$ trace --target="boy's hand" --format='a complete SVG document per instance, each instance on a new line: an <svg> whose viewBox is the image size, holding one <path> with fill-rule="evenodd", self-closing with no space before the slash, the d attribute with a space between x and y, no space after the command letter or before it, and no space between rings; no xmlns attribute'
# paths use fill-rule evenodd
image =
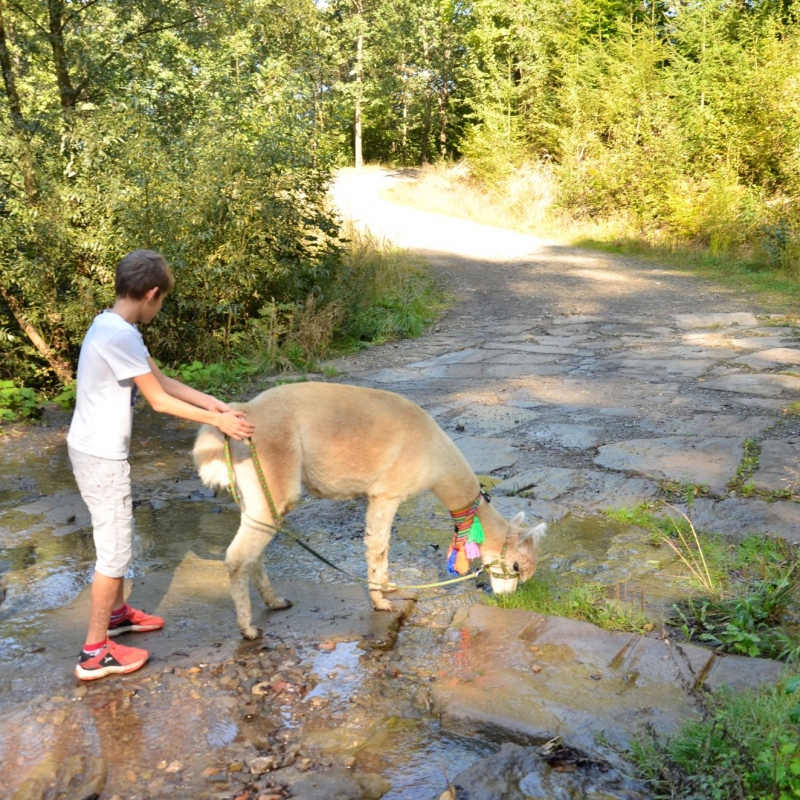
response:
<svg viewBox="0 0 800 800"><path fill-rule="evenodd" d="M209 396L210 400L207 406L208 410L213 412L222 413L234 411L231 407L222 401L216 398Z"/></svg>
<svg viewBox="0 0 800 800"><path fill-rule="evenodd" d="M220 419L216 426L221 432L234 439L240 441L251 436L255 430L255 426L248 422L243 411L229 409L220 413Z"/></svg>

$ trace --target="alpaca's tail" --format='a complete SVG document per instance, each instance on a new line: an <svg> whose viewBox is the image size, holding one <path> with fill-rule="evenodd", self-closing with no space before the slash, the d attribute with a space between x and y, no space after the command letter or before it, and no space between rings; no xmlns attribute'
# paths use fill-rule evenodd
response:
<svg viewBox="0 0 800 800"><path fill-rule="evenodd" d="M215 427L208 425L203 425L198 432L193 449L193 459L201 480L203 484L211 488L226 488L229 482L224 453L224 435Z"/></svg>

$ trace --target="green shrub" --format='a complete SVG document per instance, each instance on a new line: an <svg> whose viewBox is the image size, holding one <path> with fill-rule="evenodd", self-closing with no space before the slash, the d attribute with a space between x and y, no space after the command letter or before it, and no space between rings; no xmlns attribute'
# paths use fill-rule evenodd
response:
<svg viewBox="0 0 800 800"><path fill-rule="evenodd" d="M800 706L793 697L800 687L800 676L794 676L777 686L764 688L758 692L726 691L703 699L703 720L688 723L673 737L663 741L651 731L635 737L630 751L641 777L647 781L654 800L665 798L685 800L765 800L769 798L788 800L800 797Z"/></svg>
<svg viewBox="0 0 800 800"><path fill-rule="evenodd" d="M28 387L17 387L13 381L3 379L0 383L0 421L10 421L38 417L42 411L36 392Z"/></svg>

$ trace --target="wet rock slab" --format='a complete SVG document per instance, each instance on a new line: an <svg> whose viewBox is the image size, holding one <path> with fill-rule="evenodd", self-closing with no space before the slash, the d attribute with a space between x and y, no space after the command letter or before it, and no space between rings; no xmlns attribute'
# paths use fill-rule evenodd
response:
<svg viewBox="0 0 800 800"><path fill-rule="evenodd" d="M785 392L797 392L800 388L800 378L787 375L765 374L756 375L752 374L736 374L705 381L703 384L704 388L713 390L751 395L767 398L778 398L783 396Z"/></svg>
<svg viewBox="0 0 800 800"><path fill-rule="evenodd" d="M600 447L594 461L599 465L610 469L634 472L656 478L707 486L714 494L724 494L728 482L737 470L743 454L743 448L740 440L724 437L698 438L674 437L652 439L634 439Z"/></svg>
<svg viewBox="0 0 800 800"><path fill-rule="evenodd" d="M451 783L451 789L440 796L439 800L495 800L501 797L505 800L572 800L577 797L592 800L645 800L649 796L642 788L619 771L606 765L571 757L557 751L550 756L545 748L526 747L506 742L499 752L481 760L455 776Z"/></svg>
<svg viewBox="0 0 800 800"><path fill-rule="evenodd" d="M543 467L515 474L494 487L494 491L501 494L516 495L547 502L559 502L578 510L593 511L624 508L637 505L656 496L659 490L656 482L640 478L631 478L618 474L604 472L600 470ZM547 515L552 518L557 515Z"/></svg>
<svg viewBox="0 0 800 800"><path fill-rule="evenodd" d="M480 474L488 474L499 469L512 466L518 460L518 453L510 441L500 438L469 436L460 436L454 440L473 470Z"/></svg>
<svg viewBox="0 0 800 800"><path fill-rule="evenodd" d="M291 768L274 772L274 777L281 783L291 788L291 797L295 800L365 800L380 800L391 788L391 784L379 775L353 772L343 769L311 774L305 774Z"/></svg>
<svg viewBox="0 0 800 800"><path fill-rule="evenodd" d="M625 749L635 731L645 723L659 734L673 734L684 721L700 718L692 692L704 688L713 691L735 680L736 689L753 688L777 680L782 666L772 661L732 656L720 657L703 648L688 644L678 646L661 639L604 631L591 624L541 615L531 612L476 606L458 611L447 634L449 646L440 678L434 689L434 702L445 726L462 731L509 731L544 743L558 734L566 745L614 762L617 748ZM606 742L616 751L609 751L600 741Z"/></svg>
<svg viewBox="0 0 800 800"><path fill-rule="evenodd" d="M758 319L754 314L746 312L718 312L713 313L679 314L674 316L675 323L680 329L708 328L726 326L736 326L744 328L758 327Z"/></svg>
<svg viewBox="0 0 800 800"><path fill-rule="evenodd" d="M790 501L769 502L755 498L728 498L717 501L706 498L696 499L691 509L685 509L697 529L729 536L735 539L754 534L763 534L782 537L791 543L800 543L800 505Z"/></svg>
<svg viewBox="0 0 800 800"><path fill-rule="evenodd" d="M773 492L790 492L797 495L800 482L800 439L789 439L785 440L765 440L760 443L761 450L759 458L759 467L750 480L756 489Z"/></svg>

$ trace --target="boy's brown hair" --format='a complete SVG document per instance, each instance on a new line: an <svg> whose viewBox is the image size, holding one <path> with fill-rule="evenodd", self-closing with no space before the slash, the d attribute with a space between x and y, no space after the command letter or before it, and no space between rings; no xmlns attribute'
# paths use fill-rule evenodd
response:
<svg viewBox="0 0 800 800"><path fill-rule="evenodd" d="M154 251L142 249L138 249L125 256L119 263L116 270L115 288L116 296L139 300L143 298L147 292L156 287L159 289L156 297L167 294L173 289L175 281L171 271L166 261L162 255Z"/></svg>

